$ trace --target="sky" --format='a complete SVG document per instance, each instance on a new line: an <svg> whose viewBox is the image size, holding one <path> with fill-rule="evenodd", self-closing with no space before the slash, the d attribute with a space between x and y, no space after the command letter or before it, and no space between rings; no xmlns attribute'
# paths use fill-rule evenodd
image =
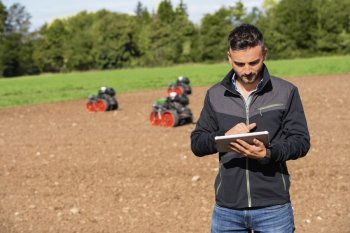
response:
<svg viewBox="0 0 350 233"><path fill-rule="evenodd" d="M45 0L47 1L39 0L1 0L4 5L8 8L15 3L19 3L25 7L27 11L31 16L31 22L33 31L39 28L44 24L52 22L55 18L62 18L72 16L82 11L93 12L103 9L106 9L110 11L123 13L134 14L138 1L139 0ZM222 6L234 6L236 0L182 0L186 5L190 20L195 24L199 24L202 17L207 13L212 13L218 10ZM141 3L147 8L149 12L156 11L157 7L161 0L140 0ZM263 1L264 0L242 0L244 6L249 10L255 6L260 7ZM181 0L171 0L173 7L177 6Z"/></svg>

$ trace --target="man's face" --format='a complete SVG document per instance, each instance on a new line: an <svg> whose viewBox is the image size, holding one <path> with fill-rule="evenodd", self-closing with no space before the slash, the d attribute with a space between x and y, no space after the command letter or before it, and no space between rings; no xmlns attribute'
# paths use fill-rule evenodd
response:
<svg viewBox="0 0 350 233"><path fill-rule="evenodd" d="M259 45L254 47L241 50L235 50L229 49L227 53L230 62L236 74L238 79L244 84L254 84L260 80L260 73L263 67L263 63L265 60L267 52L267 49Z"/></svg>

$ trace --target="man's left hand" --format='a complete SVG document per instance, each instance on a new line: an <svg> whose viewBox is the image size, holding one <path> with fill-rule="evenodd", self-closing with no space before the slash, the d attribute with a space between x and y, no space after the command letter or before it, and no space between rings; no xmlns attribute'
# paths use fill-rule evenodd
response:
<svg viewBox="0 0 350 233"><path fill-rule="evenodd" d="M252 140L254 144L249 144L243 140L237 139L236 142L231 142L230 145L230 149L249 158L259 160L263 159L267 154L267 150L264 144L260 141L256 139Z"/></svg>

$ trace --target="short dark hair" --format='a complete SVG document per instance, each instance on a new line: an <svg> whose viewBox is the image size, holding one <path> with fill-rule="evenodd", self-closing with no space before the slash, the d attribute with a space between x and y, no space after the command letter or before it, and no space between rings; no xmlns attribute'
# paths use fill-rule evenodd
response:
<svg viewBox="0 0 350 233"><path fill-rule="evenodd" d="M236 50L240 50L254 47L258 45L262 45L262 49L264 46L264 41L262 33L260 32L258 28L250 24L243 24L235 28L229 33L228 40L228 49Z"/></svg>

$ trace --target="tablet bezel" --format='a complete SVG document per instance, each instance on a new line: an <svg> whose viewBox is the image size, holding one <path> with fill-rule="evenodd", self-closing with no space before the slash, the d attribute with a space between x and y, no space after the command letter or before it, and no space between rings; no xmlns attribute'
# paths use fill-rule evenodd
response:
<svg viewBox="0 0 350 233"><path fill-rule="evenodd" d="M260 131L258 132L246 133L230 135L222 136L216 136L215 139L217 150L219 152L228 152L229 150L229 146L230 142L234 142L236 139L240 139L250 144L254 144L253 141L254 138L258 139L258 140L263 142L266 147L269 145L269 132L267 131Z"/></svg>

